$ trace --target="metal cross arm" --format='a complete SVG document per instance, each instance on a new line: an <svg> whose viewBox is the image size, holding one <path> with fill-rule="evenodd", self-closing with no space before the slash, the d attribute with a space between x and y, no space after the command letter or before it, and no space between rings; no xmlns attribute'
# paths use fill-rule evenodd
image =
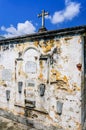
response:
<svg viewBox="0 0 86 130"><path fill-rule="evenodd" d="M38 17L42 17L42 28L44 28L45 24L45 16L50 14L47 12L44 11L46 10L42 10L42 14L38 14Z"/></svg>

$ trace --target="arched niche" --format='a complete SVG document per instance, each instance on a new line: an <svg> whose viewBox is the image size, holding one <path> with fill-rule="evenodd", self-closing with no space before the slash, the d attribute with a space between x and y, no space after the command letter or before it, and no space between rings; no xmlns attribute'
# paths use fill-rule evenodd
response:
<svg viewBox="0 0 86 130"><path fill-rule="evenodd" d="M25 73L30 74L37 74L38 67L39 65L39 61L38 63L39 59L39 51L35 48L31 47L27 49L26 49L23 55L23 69Z"/></svg>

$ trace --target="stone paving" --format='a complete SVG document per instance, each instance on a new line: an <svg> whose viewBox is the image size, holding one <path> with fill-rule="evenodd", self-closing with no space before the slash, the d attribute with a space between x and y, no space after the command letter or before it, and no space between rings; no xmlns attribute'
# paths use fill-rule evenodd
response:
<svg viewBox="0 0 86 130"><path fill-rule="evenodd" d="M30 126L26 126L21 124L7 119L2 117L0 117L0 130L36 130L38 129L33 128Z"/></svg>
<svg viewBox="0 0 86 130"><path fill-rule="evenodd" d="M45 127L42 129L38 128L40 129L32 128L32 126L27 126L16 122L8 119L6 118L4 118L0 116L0 130L62 130L64 129L55 128L57 127L52 127L52 126L48 128L45 128Z"/></svg>

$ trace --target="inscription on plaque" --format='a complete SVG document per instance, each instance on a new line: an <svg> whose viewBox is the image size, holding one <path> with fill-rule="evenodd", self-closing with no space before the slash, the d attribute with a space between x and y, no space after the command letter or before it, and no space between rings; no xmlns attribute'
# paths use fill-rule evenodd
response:
<svg viewBox="0 0 86 130"><path fill-rule="evenodd" d="M31 61L27 61L27 62L25 66L25 72L30 73L36 73L37 71L37 64L35 62Z"/></svg>
<svg viewBox="0 0 86 130"><path fill-rule="evenodd" d="M27 80L26 84L28 88L29 87L34 87L35 86L35 82L32 80Z"/></svg>
<svg viewBox="0 0 86 130"><path fill-rule="evenodd" d="M9 81L10 81L12 77L12 73L10 69L4 69L2 72L2 80Z"/></svg>

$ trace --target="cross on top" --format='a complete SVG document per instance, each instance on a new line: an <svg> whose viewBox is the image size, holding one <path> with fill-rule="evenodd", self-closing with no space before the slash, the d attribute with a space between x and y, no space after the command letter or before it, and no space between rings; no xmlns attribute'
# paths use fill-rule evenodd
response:
<svg viewBox="0 0 86 130"><path fill-rule="evenodd" d="M39 16L37 17L42 17L42 28L45 28L44 24L45 26L45 16L50 14L47 12L44 11L46 10L42 10L42 13L37 15Z"/></svg>

